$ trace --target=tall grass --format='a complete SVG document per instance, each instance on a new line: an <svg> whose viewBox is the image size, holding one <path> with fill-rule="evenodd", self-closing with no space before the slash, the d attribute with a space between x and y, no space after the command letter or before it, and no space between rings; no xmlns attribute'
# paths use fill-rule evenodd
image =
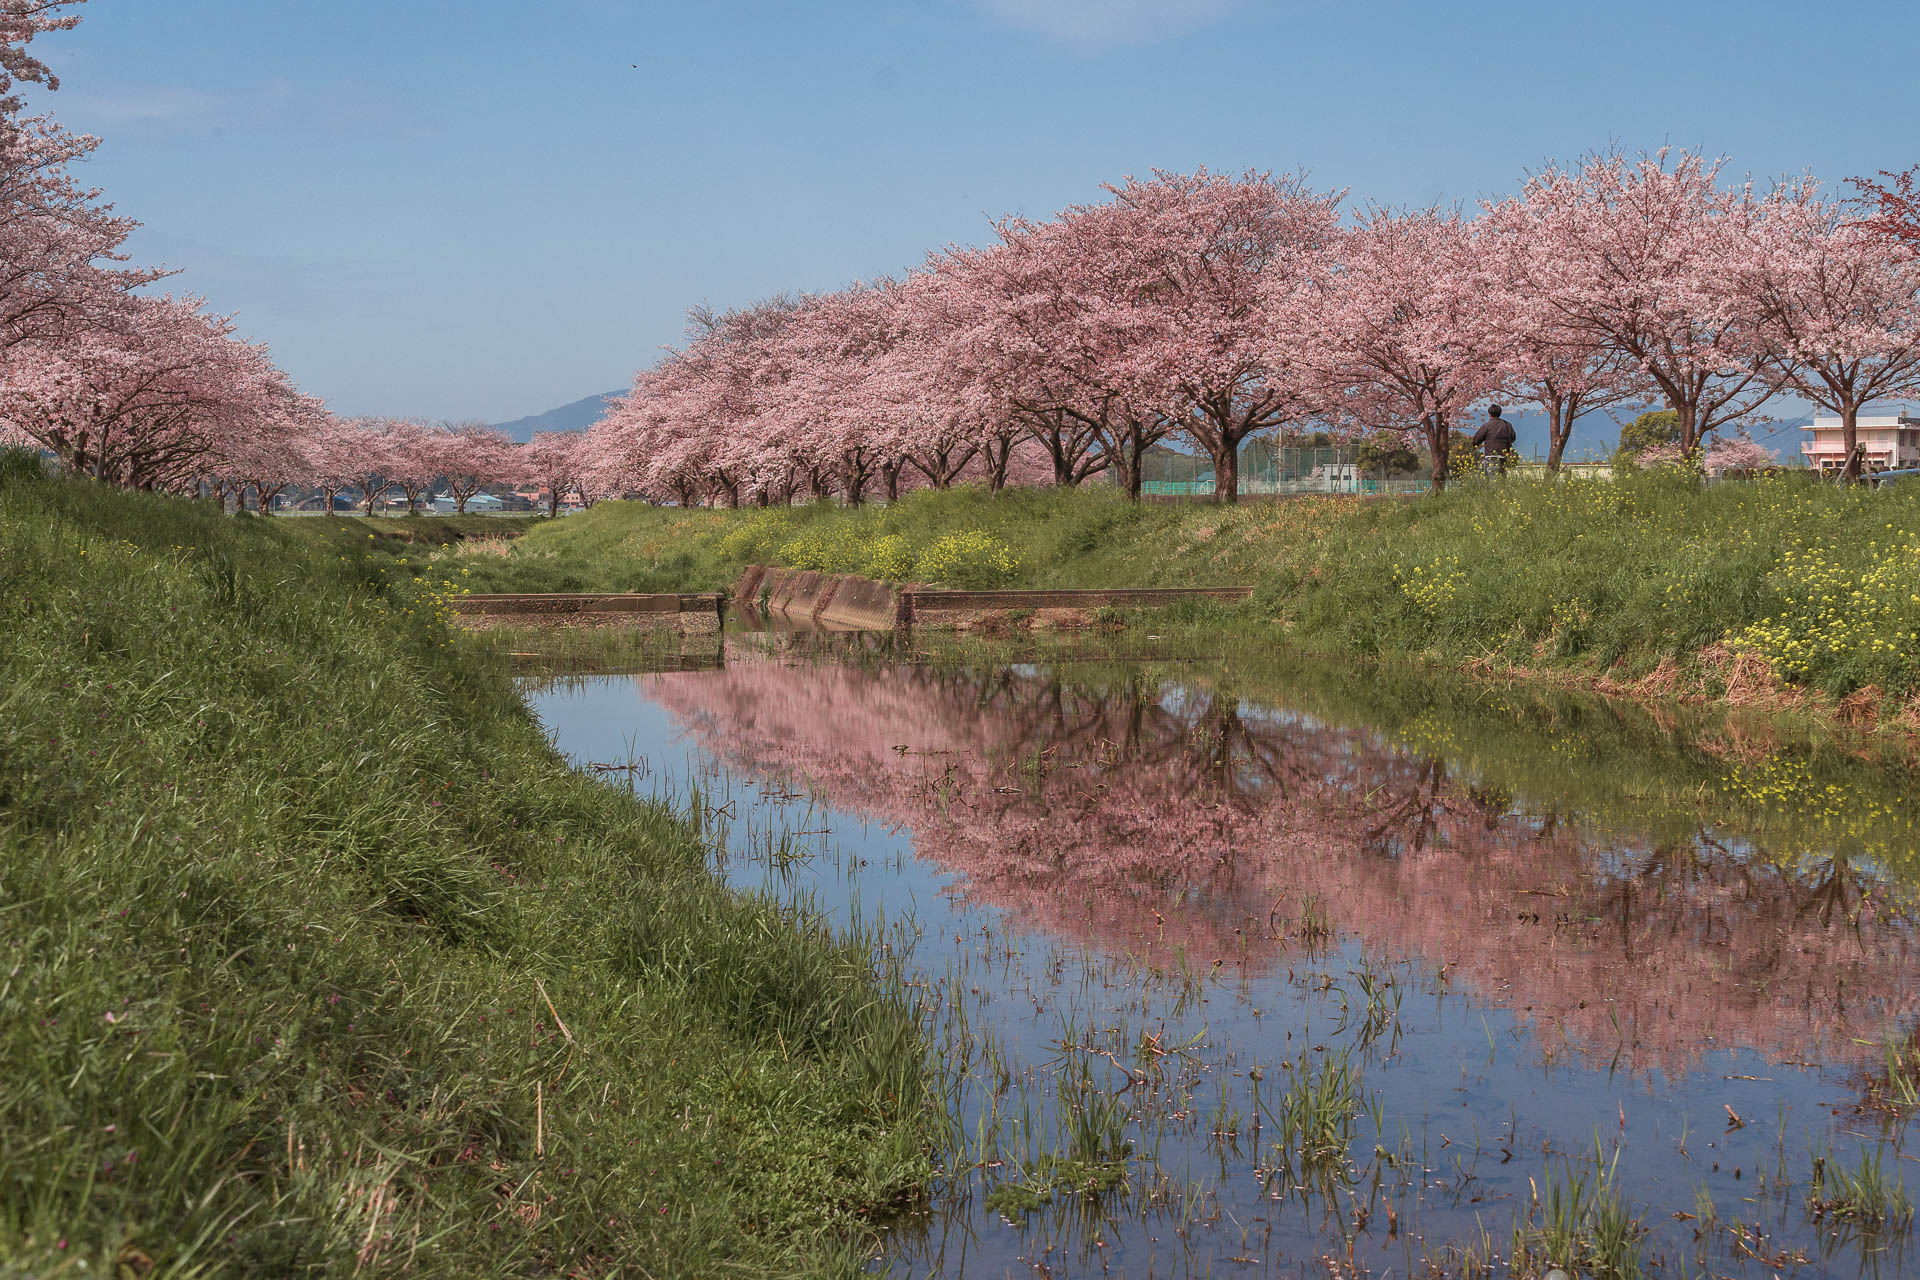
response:
<svg viewBox="0 0 1920 1280"><path fill-rule="evenodd" d="M8 1274L784 1274L844 1266L877 1218L918 1195L930 1172L917 1013L878 972L867 939L834 935L813 911L735 895L710 878L701 844L680 816L567 770L512 692L503 662L448 631L426 587L287 522L223 518L204 506L47 477L31 458L0 454L0 994L0 1272Z"/></svg>

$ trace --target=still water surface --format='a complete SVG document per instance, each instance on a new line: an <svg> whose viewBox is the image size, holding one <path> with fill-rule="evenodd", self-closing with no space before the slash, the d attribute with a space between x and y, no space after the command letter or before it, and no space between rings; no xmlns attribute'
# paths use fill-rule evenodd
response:
<svg viewBox="0 0 1920 1280"><path fill-rule="evenodd" d="M569 757L706 814L720 872L742 889L796 898L883 929L926 1009L955 1112L956 1147L928 1212L895 1231L885 1264L910 1276L1506 1274L1518 1248L1532 1271L1572 1260L1581 1274L1899 1276L1909 1265L1897 1197L1920 1182L1906 1148L1920 959L1914 932L1913 805L1901 769L1731 726L1679 726L1613 707L1464 694L1405 677L1341 691L1232 663L1032 661L945 666L894 659L881 641L738 635L711 668L530 682L528 700ZM1878 1227L1838 1179L1874 1161L1895 1213Z"/></svg>

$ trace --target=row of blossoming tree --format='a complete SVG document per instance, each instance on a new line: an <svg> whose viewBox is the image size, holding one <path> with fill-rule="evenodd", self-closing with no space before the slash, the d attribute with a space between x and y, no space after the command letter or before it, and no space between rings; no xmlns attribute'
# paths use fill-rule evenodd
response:
<svg viewBox="0 0 1920 1280"><path fill-rule="evenodd" d="M721 314L696 311L688 344L645 372L591 433L591 456L606 486L682 503L771 503L834 493L852 503L914 483L1049 481L1069 485L1109 472L1137 497L1145 452L1163 440L1211 458L1219 498L1236 500L1238 446L1253 434L1401 432L1425 446L1436 487L1455 469L1453 430L1487 401L1536 404L1549 423L1549 467L1557 468L1578 417L1614 404L1664 401L1678 419L1678 449L1736 463L1769 456L1733 429L1775 395L1794 395L1840 416L1853 455L1856 415L1868 402L1920 390L1920 255L1911 174L1839 202L1808 178L1758 189L1723 180L1720 165L1689 153L1601 154L1572 169L1549 169L1475 211L1363 209L1343 218L1343 193L1317 191L1296 176L1161 173L1108 188L1109 200L1067 209L1050 220L1002 219L988 248L948 247L913 272L821 295L783 296Z"/></svg>
<svg viewBox="0 0 1920 1280"><path fill-rule="evenodd" d="M239 339L231 319L209 313L201 300L153 292L172 273L129 265L124 246L135 225L74 176L74 167L97 147L97 139L71 134L46 114L28 114L16 90L23 81L57 89L57 79L29 49L36 36L73 27L75 0L0 0L0 442L43 450L71 471L129 487L213 495L265 511L291 485L318 488L331 508L334 494L349 488L369 510L396 492L413 509L436 488L451 494L461 509L484 484L544 485L556 507L562 493L579 487L580 437L555 433L520 447L484 428L379 420L340 421L295 387L262 346Z"/></svg>
<svg viewBox="0 0 1920 1280"><path fill-rule="evenodd" d="M335 419L198 299L153 292L169 272L130 266L122 248L134 226L71 172L98 144L22 107L19 82L57 83L28 47L36 35L73 26L72 0L0 0L0 440L44 449L71 469L115 484L252 498L262 510L291 485L354 494L370 511L395 492L412 508L441 488L461 507L485 484L536 483L551 497L637 492L654 500L738 505L834 495L853 503L913 485L1075 483L1107 473L1138 497L1148 450L1165 442L1210 457L1220 498L1237 498L1239 447L1254 434L1398 432L1425 445L1437 487L1450 477L1455 426L1492 398L1538 404L1549 424L1549 466L1557 468L1578 417L1614 404L1663 400L1678 420L1678 449L1732 464L1763 456L1731 428L1784 392L1840 416L1852 475L1858 475L1855 418L1866 403L1920 391L1920 203L1912 170L1838 202L1807 178L1756 191L1695 154L1599 155L1570 170L1550 169L1475 211L1359 209L1292 176L1158 173L1044 221L1003 218L986 248L949 247L906 275L719 312L695 311L691 341L647 370L591 431L516 446L482 427Z"/></svg>
<svg viewBox="0 0 1920 1280"><path fill-rule="evenodd" d="M237 338L231 319L209 313L200 299L159 293L150 288L172 273L129 265L123 247L134 226L72 172L99 145L95 138L68 133L51 116L28 114L17 90L24 82L58 88L58 81L29 48L36 35L73 27L72 0L0 0L0 443L23 444L53 453L67 468L110 482L149 489L194 490L205 482L286 471L288 451L323 414L319 404L298 392L262 347Z"/></svg>

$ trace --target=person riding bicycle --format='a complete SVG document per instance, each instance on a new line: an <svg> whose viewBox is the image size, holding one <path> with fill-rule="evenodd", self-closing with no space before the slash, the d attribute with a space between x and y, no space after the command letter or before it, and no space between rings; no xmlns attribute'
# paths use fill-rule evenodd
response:
<svg viewBox="0 0 1920 1280"><path fill-rule="evenodd" d="M1494 404L1489 407L1488 417L1472 437L1472 445L1482 451L1483 468L1496 475L1504 473L1509 456L1513 450L1517 436L1514 427L1503 416L1502 406Z"/></svg>

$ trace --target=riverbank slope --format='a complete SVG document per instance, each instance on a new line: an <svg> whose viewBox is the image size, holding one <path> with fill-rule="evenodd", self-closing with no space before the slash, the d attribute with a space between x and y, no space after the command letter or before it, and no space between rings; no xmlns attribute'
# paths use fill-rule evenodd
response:
<svg viewBox="0 0 1920 1280"><path fill-rule="evenodd" d="M1649 473L1614 482L1476 484L1417 499L1302 498L1237 505L1130 505L1107 486L1049 490L919 492L892 506L693 511L614 502L534 529L514 543L467 551L457 545L427 553L477 590L723 590L751 562L955 586L1072 587L1256 585L1253 601L1203 621L1331 656L1410 656L1471 669L1546 676L1646 694L1850 706L1857 717L1911 715L1920 681L1920 488L1847 489L1796 476L1702 487L1682 476Z"/></svg>
<svg viewBox="0 0 1920 1280"><path fill-rule="evenodd" d="M724 890L707 872L700 841L678 815L566 768L515 694L500 661L447 629L435 585L279 521L222 517L203 505L47 477L30 457L0 455L0 951L0 1272L163 1274L669 1275L833 1272L865 1249L867 1223L923 1189L930 1169L916 1012L875 974L872 947L829 934L817 920Z"/></svg>

